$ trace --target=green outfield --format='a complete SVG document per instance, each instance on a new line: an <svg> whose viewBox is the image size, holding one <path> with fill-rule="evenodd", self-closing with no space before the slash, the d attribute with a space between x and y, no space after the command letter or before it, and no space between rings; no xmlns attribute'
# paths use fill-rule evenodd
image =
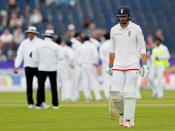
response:
<svg viewBox="0 0 175 131"><path fill-rule="evenodd" d="M142 91L143 99L137 102L136 119L135 127L130 129L124 129L118 126L118 122L108 119L108 112L107 101L103 101L97 102L94 101L90 102L86 102L83 100L76 102L71 103L67 102L61 102L60 105L61 105L59 110L47 109L49 110L28 110L26 106L25 93L0 93L0 131L117 131L122 130L145 131L175 131L175 91L166 91L166 95L165 99L156 100L151 98L151 93L148 89L147 91ZM50 93L47 93L47 103L50 103Z"/></svg>

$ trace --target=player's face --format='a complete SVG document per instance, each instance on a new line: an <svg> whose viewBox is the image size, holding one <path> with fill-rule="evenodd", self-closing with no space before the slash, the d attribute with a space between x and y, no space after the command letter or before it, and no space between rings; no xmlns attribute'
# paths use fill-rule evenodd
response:
<svg viewBox="0 0 175 131"><path fill-rule="evenodd" d="M118 16L118 18L121 24L126 24L128 20L128 16Z"/></svg>
<svg viewBox="0 0 175 131"><path fill-rule="evenodd" d="M37 34L31 33L26 34L28 35L28 38L32 40L35 36Z"/></svg>
<svg viewBox="0 0 175 131"><path fill-rule="evenodd" d="M154 43L158 46L162 43L158 40L154 40Z"/></svg>

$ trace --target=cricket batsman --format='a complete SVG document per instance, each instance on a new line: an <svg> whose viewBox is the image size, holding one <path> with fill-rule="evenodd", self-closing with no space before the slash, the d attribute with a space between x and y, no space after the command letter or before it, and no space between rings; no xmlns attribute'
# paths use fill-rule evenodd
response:
<svg viewBox="0 0 175 131"><path fill-rule="evenodd" d="M136 87L139 74L141 74L142 78L144 78L148 75L149 68L147 65L147 58L144 37L140 26L130 21L131 17L131 12L129 8L127 7L120 7L117 13L117 18L119 22L120 23L116 25L111 28L110 37L111 35L111 50L109 56L109 67L108 74L111 75L111 84L109 102L109 107L110 113L109 111L111 118L112 116L113 119L116 112L119 116L119 123L122 127L129 128L133 127L134 126L134 122L136 103ZM140 64L140 57L141 59L141 67Z"/></svg>

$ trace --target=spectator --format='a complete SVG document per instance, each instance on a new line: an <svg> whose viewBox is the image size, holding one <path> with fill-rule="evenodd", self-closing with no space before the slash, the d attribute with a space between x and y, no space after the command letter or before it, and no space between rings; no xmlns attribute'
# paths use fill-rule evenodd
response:
<svg viewBox="0 0 175 131"><path fill-rule="evenodd" d="M14 60L15 56L15 52L11 49L10 48L7 52L7 59L11 61L12 60Z"/></svg>
<svg viewBox="0 0 175 131"><path fill-rule="evenodd" d="M73 24L69 24L67 28L67 31L66 31L64 36L63 37L65 41L69 41L75 34L75 25Z"/></svg>
<svg viewBox="0 0 175 131"><path fill-rule="evenodd" d="M1 10L0 13L0 31L1 31L7 26L8 18L8 14L6 10Z"/></svg>
<svg viewBox="0 0 175 131"><path fill-rule="evenodd" d="M23 21L22 20L22 19L18 14L17 12L13 12L10 19L10 27L13 28L18 26L22 26Z"/></svg>
<svg viewBox="0 0 175 131"><path fill-rule="evenodd" d="M157 37L161 38L161 40L164 40L164 35L161 29L159 27L156 31L156 33L155 33Z"/></svg>
<svg viewBox="0 0 175 131"><path fill-rule="evenodd" d="M50 22L48 25L47 23L46 29L51 30L55 29L54 28L52 24Z"/></svg>
<svg viewBox="0 0 175 131"><path fill-rule="evenodd" d="M24 36L25 38L23 31L21 27L17 27L14 32L14 40L15 44L19 45L22 41L23 39L24 41Z"/></svg>
<svg viewBox="0 0 175 131"><path fill-rule="evenodd" d="M56 3L54 2L57 0L47 0L45 1L47 6L50 6Z"/></svg>
<svg viewBox="0 0 175 131"><path fill-rule="evenodd" d="M7 57L2 53L2 49L0 47L0 61L7 61Z"/></svg>
<svg viewBox="0 0 175 131"><path fill-rule="evenodd" d="M95 29L96 31L96 25L93 20L89 17L88 17L85 22L84 25L83 35L84 33L86 37L87 36L91 36L92 33Z"/></svg>
<svg viewBox="0 0 175 131"><path fill-rule="evenodd" d="M8 29L5 29L4 33L0 36L0 40L2 43L2 45L4 45L8 43L12 43L13 39L13 36Z"/></svg>
<svg viewBox="0 0 175 131"><path fill-rule="evenodd" d="M17 10L18 6L17 5L17 1L15 0L8 0L9 12L10 13L11 13L15 10Z"/></svg>
<svg viewBox="0 0 175 131"><path fill-rule="evenodd" d="M30 17L30 22L33 24L37 24L42 22L42 18L43 19L41 14L39 10L37 9L35 9Z"/></svg>
<svg viewBox="0 0 175 131"><path fill-rule="evenodd" d="M31 7L27 6L26 5L23 16L23 22L24 20L23 24L27 26L28 25L30 24L30 19L31 13L30 12L30 8Z"/></svg>

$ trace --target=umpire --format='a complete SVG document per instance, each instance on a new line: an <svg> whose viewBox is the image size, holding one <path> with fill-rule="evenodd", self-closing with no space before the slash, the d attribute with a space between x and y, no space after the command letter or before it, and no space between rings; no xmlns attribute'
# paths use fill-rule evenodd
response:
<svg viewBox="0 0 175 131"><path fill-rule="evenodd" d="M60 59L62 59L62 57L61 48L52 40L55 36L54 31L52 30L46 30L44 34L44 40L42 44L36 48L34 55L34 57L33 57L36 62L38 62L39 78L38 76L39 81L39 85L37 95L37 101L36 108L39 109L41 108L42 100L42 98L45 93L45 87L44 87L47 76L48 76L50 81L51 87L52 101L53 109L58 109L59 102L58 101L57 83L57 64Z"/></svg>
<svg viewBox="0 0 175 131"><path fill-rule="evenodd" d="M30 25L26 31L27 37L25 40L23 40L19 47L17 51L17 55L15 60L15 64L14 73L18 73L19 72L19 68L23 61L24 63L25 73L26 77L26 81L27 87L26 92L27 96L28 108L30 109L34 108L33 92L32 83L33 85L33 80L34 76L38 77L38 72L37 63L33 61L32 57L32 53L35 49L38 44L42 43L42 40L37 37L38 33L36 27Z"/></svg>

